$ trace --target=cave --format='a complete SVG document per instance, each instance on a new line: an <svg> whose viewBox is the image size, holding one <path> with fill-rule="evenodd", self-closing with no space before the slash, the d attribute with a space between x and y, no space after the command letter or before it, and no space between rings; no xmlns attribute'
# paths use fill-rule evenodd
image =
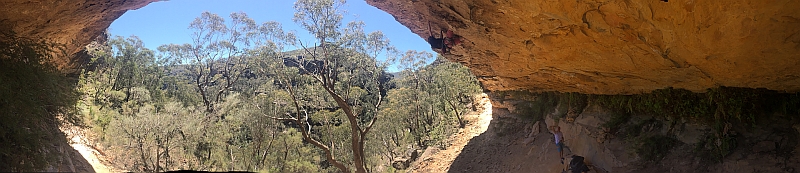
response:
<svg viewBox="0 0 800 173"><path fill-rule="evenodd" d="M526 90L534 92L551 91L593 94L633 94L671 87L699 92L715 87L765 88L771 90L793 92L800 90L800 68L794 68L800 64L800 27L800 2L791 1L739 2L720 2L678 1L667 3L659 1L590 1L568 2L508 0L475 0L467 1L445 0L419 0L411 1L367 0L367 3L385 11L422 38L427 38L430 24L433 30L451 31L462 38L462 43L453 47L445 57L469 66L488 91ZM8 1L3 3L5 9L0 11L2 31L15 36L63 44L68 54L75 55L126 11L142 8L154 0L102 1L88 0L84 1ZM52 60L59 68L67 70L80 66L79 56L65 56Z"/></svg>
<svg viewBox="0 0 800 173"><path fill-rule="evenodd" d="M451 31L461 38L461 42L449 49L446 58L466 65L477 76L485 91L492 93L490 98L499 112L514 110L521 100L507 93L526 93L553 92L610 95L623 95L649 93L660 89L671 88L703 93L713 88L726 87L761 89L782 93L797 93L800 88L800 34L800 1L703 1L685 0L607 1L453 0L365 0L369 4L393 15L395 19L421 38L427 38L430 31ZM144 7L156 0L113 0L41 1L9 0L1 3L0 18L0 42L10 42L12 38L22 38L61 45L67 56L59 56L48 61L64 73L76 73L85 63L81 52L85 46L104 32L112 22L127 11ZM798 163L795 157L787 163ZM609 161L607 168L616 167ZM503 115L497 115L501 123Z"/></svg>

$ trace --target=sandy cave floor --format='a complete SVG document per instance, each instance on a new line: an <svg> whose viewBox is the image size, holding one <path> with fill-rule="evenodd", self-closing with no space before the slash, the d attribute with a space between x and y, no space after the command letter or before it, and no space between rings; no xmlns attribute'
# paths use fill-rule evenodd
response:
<svg viewBox="0 0 800 173"><path fill-rule="evenodd" d="M560 163L558 153L553 142L553 135L545 130L530 137L526 137L532 131L528 129L516 131L502 136L497 135L490 126L492 119L492 106L485 94L479 102L480 106L477 111L472 112L465 116L468 121L468 125L457 133L449 138L452 144L443 150L432 147L426 150L409 168L407 172L430 172L434 173L443 172L519 172L532 173L536 172L549 173L559 173L564 171L571 155L569 149L565 148L564 156L565 156L564 164ZM590 173L603 172L592 168ZM566 141L567 147L570 143Z"/></svg>

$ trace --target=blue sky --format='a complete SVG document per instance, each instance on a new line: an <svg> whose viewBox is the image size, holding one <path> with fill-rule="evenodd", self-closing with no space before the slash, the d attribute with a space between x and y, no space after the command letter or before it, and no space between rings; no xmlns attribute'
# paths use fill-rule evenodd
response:
<svg viewBox="0 0 800 173"><path fill-rule="evenodd" d="M154 50L160 45L173 43L178 44L191 43L190 35L192 31L188 29L189 24L203 12L208 11L224 17L229 20L229 14L235 12L244 12L258 23L270 21L276 21L281 23L286 31L295 31L304 42L313 40L305 31L291 20L294 14L293 0L172 0L152 3L140 9L129 11L112 23L109 34L124 36L136 35L142 40L147 48ZM344 23L355 20L365 21L366 27L366 32L380 30L389 38L392 44L402 52L409 50L433 52L427 42L396 21L391 15L367 4L362 0L349 0L343 7L346 11Z"/></svg>

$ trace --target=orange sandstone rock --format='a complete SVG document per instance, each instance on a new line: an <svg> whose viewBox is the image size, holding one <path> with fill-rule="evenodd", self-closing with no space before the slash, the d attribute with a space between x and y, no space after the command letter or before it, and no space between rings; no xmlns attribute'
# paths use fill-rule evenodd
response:
<svg viewBox="0 0 800 173"><path fill-rule="evenodd" d="M678 0L666 2L657 0L631 1L590 0L586 1L509 0L366 0L372 5L391 14L401 23L422 37L427 36L429 20L434 30L451 30L462 38L462 44L453 48L447 58L468 65L488 90L504 90L556 91L601 94L626 94L646 92L656 89L671 87L699 91L718 86L761 88L794 92L800 91L800 12L800 1L712 1Z"/></svg>

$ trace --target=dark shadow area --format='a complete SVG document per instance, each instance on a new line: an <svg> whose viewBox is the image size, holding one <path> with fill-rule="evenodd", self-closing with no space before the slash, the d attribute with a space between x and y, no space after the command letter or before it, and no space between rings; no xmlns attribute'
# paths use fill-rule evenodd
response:
<svg viewBox="0 0 800 173"><path fill-rule="evenodd" d="M492 121L487 131L482 134L471 139L458 156L454 160L448 172L453 173L482 172L551 172L554 170L560 170L563 165L559 163L559 156L555 146L552 142L552 134L547 132L545 127L539 127L540 133L527 139L527 137L530 132L530 123L520 122L521 121L513 122L513 118L498 116L498 112L502 115L502 111L495 109ZM504 130L509 128L518 130Z"/></svg>
<svg viewBox="0 0 800 173"><path fill-rule="evenodd" d="M760 89L722 87L709 89L703 93L697 93L686 90L669 88L636 95L595 95L511 92L494 93L493 103L498 103L493 109L493 119L486 132L471 139L452 163L448 172L560 172L565 170L573 149L578 154L586 157L596 164L591 171L602 172L607 167L609 172L740 172L795 172L795 166L800 160L798 137L800 134L800 94ZM558 124L563 129L571 129L565 132L565 160L561 163L553 138L546 127Z"/></svg>
<svg viewBox="0 0 800 173"><path fill-rule="evenodd" d="M0 130L0 171L4 172L50 171L93 171L91 165L77 152L71 148L63 133L59 129L59 125L81 125L79 119L74 112L78 96L76 89L77 79L69 77L49 62L56 57L68 56L60 45L47 42L16 37L14 33L0 32Z"/></svg>
<svg viewBox="0 0 800 173"><path fill-rule="evenodd" d="M488 133L492 133L492 130L488 130L482 134L471 139L467 145L463 149L453 162L448 172L452 173L473 172L511 172L506 168L511 168L516 165L511 165L505 164L511 162L511 156L515 153L521 153L521 151L513 151L516 147L510 147L503 143L511 139L502 137L494 138ZM490 123L495 123L495 119ZM505 168L507 170L500 171Z"/></svg>

